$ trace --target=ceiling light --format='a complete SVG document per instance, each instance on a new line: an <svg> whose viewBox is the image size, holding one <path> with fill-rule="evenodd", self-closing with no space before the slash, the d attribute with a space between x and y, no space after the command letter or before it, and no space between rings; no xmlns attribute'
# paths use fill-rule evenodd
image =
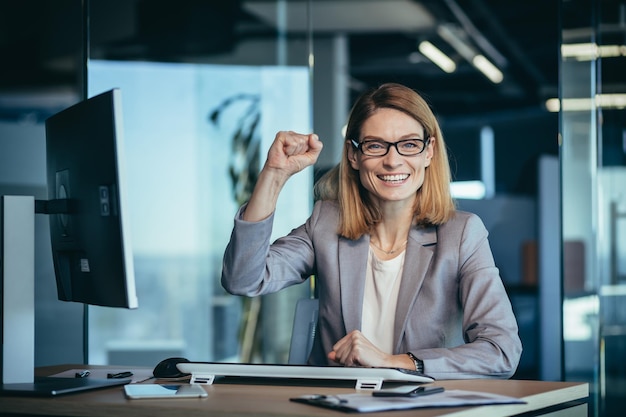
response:
<svg viewBox="0 0 626 417"><path fill-rule="evenodd" d="M456 67L455 62L446 55L440 50L431 43L427 41L423 41L419 44L418 48L421 53L429 59L440 68L447 73L451 73L455 71Z"/></svg>
<svg viewBox="0 0 626 417"><path fill-rule="evenodd" d="M497 84L503 81L503 75L501 71L494 65L482 55L476 55L472 60L472 64L480 71L491 81L496 84Z"/></svg>
<svg viewBox="0 0 626 417"><path fill-rule="evenodd" d="M597 106L602 108L609 109L609 108L614 109L622 109L626 108L626 94L600 94L596 96L596 102Z"/></svg>
<svg viewBox="0 0 626 417"><path fill-rule="evenodd" d="M578 44L565 44L561 46L561 53L563 58L573 58L579 61L588 61L600 58L608 58L613 57L626 56L626 45L598 45L594 43L580 43Z"/></svg>
<svg viewBox="0 0 626 417"><path fill-rule="evenodd" d="M458 29L455 28L448 25L439 25L437 29L437 34L443 39L451 45L461 56L470 63L476 54L475 50L457 33Z"/></svg>
<svg viewBox="0 0 626 417"><path fill-rule="evenodd" d="M558 98L551 98L547 100L546 99L545 105L546 109L550 112L558 112L560 109L560 102Z"/></svg>
<svg viewBox="0 0 626 417"><path fill-rule="evenodd" d="M597 94L594 99L590 98L569 98L561 100L554 98L548 99L545 104L547 110L551 112L557 112L561 110L566 111L589 111L595 108L610 109L622 109L626 108L626 94L622 93L618 93L614 94Z"/></svg>
<svg viewBox="0 0 626 417"><path fill-rule="evenodd" d="M503 76L502 72L493 64L482 55L477 53L475 49L463 38L463 34L459 30L452 26L448 25L440 25L437 29L438 35L447 42L465 59L469 62L482 73L491 81L496 84L502 82Z"/></svg>

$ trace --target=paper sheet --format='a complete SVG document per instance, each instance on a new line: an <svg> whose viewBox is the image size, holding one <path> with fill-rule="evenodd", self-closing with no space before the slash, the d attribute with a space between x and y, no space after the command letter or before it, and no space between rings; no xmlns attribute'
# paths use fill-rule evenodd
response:
<svg viewBox="0 0 626 417"><path fill-rule="evenodd" d="M448 407L495 404L522 404L526 402L518 398L482 392L459 390L446 390L446 391L430 395L415 397L375 397L368 393L359 393L327 396L314 394L291 398L292 401L349 412L370 412L405 409L433 407Z"/></svg>

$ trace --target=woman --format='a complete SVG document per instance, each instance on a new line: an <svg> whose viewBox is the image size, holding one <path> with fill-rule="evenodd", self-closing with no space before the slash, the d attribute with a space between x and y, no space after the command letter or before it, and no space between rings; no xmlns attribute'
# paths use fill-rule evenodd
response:
<svg viewBox="0 0 626 417"><path fill-rule="evenodd" d="M449 191L450 169L444 141L437 121L428 105L415 91L399 84L385 84L359 97L351 111L341 163L316 184L317 200L313 212L305 224L270 245L273 215L279 193L290 176L315 163L323 146L317 136L282 131L277 134L250 200L238 212L230 242L225 251L221 285L232 294L255 296L274 292L315 275L320 304L318 327L309 363L315 365L378 366L415 369L438 379L490 377L508 378L515 372L522 351L516 321L489 246L486 228L476 215L456 210Z"/></svg>

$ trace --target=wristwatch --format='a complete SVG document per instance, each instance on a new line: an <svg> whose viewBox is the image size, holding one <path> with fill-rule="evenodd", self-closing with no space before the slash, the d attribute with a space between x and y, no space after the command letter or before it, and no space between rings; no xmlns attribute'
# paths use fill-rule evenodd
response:
<svg viewBox="0 0 626 417"><path fill-rule="evenodd" d="M422 360L417 358L413 353L409 352L406 353L413 362L415 367L415 370L420 373L424 373L424 364Z"/></svg>

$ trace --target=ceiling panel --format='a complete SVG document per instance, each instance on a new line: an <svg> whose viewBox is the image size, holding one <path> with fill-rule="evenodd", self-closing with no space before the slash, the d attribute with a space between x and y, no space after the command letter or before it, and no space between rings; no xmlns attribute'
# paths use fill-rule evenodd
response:
<svg viewBox="0 0 626 417"><path fill-rule="evenodd" d="M290 32L303 32L308 28L309 20L308 10L311 10L310 21L315 32L337 32L348 33L361 32L374 33L390 31L415 31L430 30L437 24L434 16L418 2L409 0L315 0L310 4L304 0L292 0L287 2L265 1L243 1L242 8L264 22L275 28L281 27Z"/></svg>

